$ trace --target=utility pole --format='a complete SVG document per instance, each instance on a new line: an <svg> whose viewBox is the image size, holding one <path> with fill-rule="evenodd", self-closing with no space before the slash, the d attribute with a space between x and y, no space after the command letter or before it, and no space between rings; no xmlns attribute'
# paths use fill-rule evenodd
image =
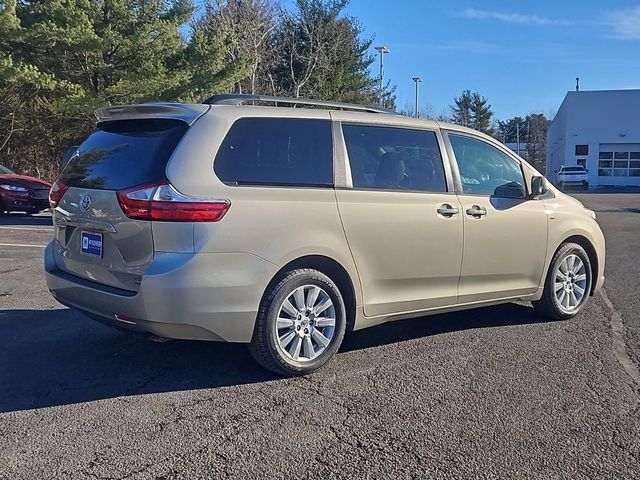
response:
<svg viewBox="0 0 640 480"><path fill-rule="evenodd" d="M519 121L516 125L516 135L517 153L519 157L520 155L520 126Z"/></svg>
<svg viewBox="0 0 640 480"><path fill-rule="evenodd" d="M413 77L412 79L415 83L415 117L418 118L419 116L419 85L422 81L423 80L419 77Z"/></svg>
<svg viewBox="0 0 640 480"><path fill-rule="evenodd" d="M527 122L526 140L525 147L525 160L531 162L531 159L529 158L530 144L530 123L528 120ZM532 160L535 161L535 158Z"/></svg>
<svg viewBox="0 0 640 480"><path fill-rule="evenodd" d="M384 54L390 53L389 47L383 46L379 46L374 48L379 52L380 56L380 74L379 97L379 102L380 106L383 106L384 82Z"/></svg>

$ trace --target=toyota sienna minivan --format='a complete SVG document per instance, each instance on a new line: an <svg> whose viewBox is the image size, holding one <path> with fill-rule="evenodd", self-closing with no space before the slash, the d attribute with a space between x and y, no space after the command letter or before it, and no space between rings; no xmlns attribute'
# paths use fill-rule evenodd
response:
<svg viewBox="0 0 640 480"><path fill-rule="evenodd" d="M357 330L394 320L521 300L530 301L539 312L552 320L574 317L604 282L605 241L592 211L552 186L540 173L493 138L464 127L405 117L382 109L309 100L219 94L200 104L151 104L106 107L97 111L97 128L77 149L50 191L55 236L44 252L47 287L58 301L104 323L156 337L248 343L257 362L282 375L302 375L318 369L337 352L346 330Z"/></svg>

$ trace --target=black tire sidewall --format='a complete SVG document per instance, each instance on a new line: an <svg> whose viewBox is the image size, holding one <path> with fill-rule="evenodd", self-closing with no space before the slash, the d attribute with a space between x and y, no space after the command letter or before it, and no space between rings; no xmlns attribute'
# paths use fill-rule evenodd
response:
<svg viewBox="0 0 640 480"><path fill-rule="evenodd" d="M586 252L579 244L569 243L561 247L555 255L550 270L547 281L547 295L549 295L551 305L559 317L567 319L573 317L583 309L586 304L592 288L593 277L591 264L588 256ZM587 275L587 282L583 299L577 308L570 312L566 312L561 309L555 295L554 287L555 281L555 272L558 266L562 261L566 257L571 254L577 255L583 261Z"/></svg>
<svg viewBox="0 0 640 480"><path fill-rule="evenodd" d="M340 346L346 329L346 310L342 296L336 284L328 277L320 272L306 269L299 271L292 271L293 275L287 275L284 280L274 287L275 292L270 301L264 323L267 345L270 354L279 366L291 374L302 374L309 373L321 367L336 353ZM280 307L286 298L297 288L304 285L315 285L323 289L330 297L333 303L336 315L336 324L334 334L330 344L321 355L311 361L297 362L282 355L276 343L278 341L275 327Z"/></svg>

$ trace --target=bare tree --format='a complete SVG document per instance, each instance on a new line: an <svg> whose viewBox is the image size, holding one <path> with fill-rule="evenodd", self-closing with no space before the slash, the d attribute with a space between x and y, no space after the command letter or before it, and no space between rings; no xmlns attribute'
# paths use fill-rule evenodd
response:
<svg viewBox="0 0 640 480"><path fill-rule="evenodd" d="M272 33L275 27L275 17L279 7L271 0L216 0L215 9L210 9L210 14L227 33L230 40L227 47L227 54L232 61L236 62L241 61L249 64L249 75L247 81L237 82L237 88L241 91L245 90L252 94L261 93L268 89L273 89L273 85L265 85L266 76L262 74L269 69L273 56L269 47Z"/></svg>

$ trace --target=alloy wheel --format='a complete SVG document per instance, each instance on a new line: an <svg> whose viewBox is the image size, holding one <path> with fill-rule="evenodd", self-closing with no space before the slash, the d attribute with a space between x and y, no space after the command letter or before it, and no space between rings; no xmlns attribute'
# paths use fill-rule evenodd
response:
<svg viewBox="0 0 640 480"><path fill-rule="evenodd" d="M579 256L574 254L570 254L563 258L556 268L554 279L554 295L559 308L564 313L570 313L577 309L585 299L588 280L586 266Z"/></svg>
<svg viewBox="0 0 640 480"><path fill-rule="evenodd" d="M318 286L309 284L298 287L289 294L280 307L277 318L276 327L277 348L288 358L297 362L307 362L313 360L323 353L330 344L335 332L336 322L336 311L332 300L325 290Z"/></svg>

